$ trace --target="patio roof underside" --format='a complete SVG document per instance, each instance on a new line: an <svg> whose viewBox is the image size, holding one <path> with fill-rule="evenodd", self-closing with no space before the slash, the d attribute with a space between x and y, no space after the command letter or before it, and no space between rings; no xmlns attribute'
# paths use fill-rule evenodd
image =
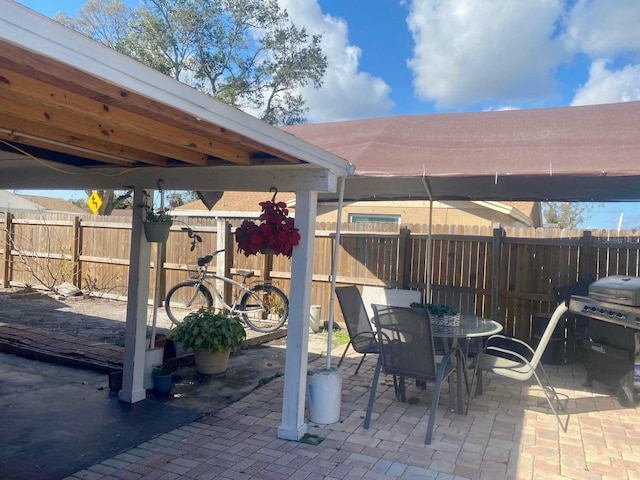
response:
<svg viewBox="0 0 640 480"><path fill-rule="evenodd" d="M297 136L351 162L356 168L356 175L347 179L344 200L429 198L429 191L434 199L446 200L553 201L640 201L640 101L616 104L531 110L402 116L290 127L285 128ZM335 194L320 194L321 199L335 199Z"/></svg>
<svg viewBox="0 0 640 480"><path fill-rule="evenodd" d="M3 14L0 20L0 188L19 189L75 189L140 187L154 189L161 178L166 189L263 191L275 187L282 191L335 189L337 178L351 171L348 163L283 131L199 92L15 3L2 1Z"/></svg>

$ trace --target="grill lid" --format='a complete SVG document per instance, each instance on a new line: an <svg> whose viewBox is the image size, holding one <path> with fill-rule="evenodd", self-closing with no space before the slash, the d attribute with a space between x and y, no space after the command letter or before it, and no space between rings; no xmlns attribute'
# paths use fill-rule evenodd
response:
<svg viewBox="0 0 640 480"><path fill-rule="evenodd" d="M602 278L592 283L589 287L589 296L593 299L621 304L631 306L640 306L640 277L625 276L619 275L615 275Z"/></svg>

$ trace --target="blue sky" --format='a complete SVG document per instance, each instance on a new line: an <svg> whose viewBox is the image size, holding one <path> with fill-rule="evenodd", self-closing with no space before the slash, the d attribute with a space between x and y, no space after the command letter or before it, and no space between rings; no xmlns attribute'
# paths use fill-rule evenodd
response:
<svg viewBox="0 0 640 480"><path fill-rule="evenodd" d="M392 115L535 108L621 102L640 99L640 0L278 0L297 25L305 26L310 33L323 35L323 45L329 64L322 89L304 91L312 123ZM626 202L596 208L584 227L616 228L623 212L623 228L640 227L640 207ZM59 11L72 15L86 2L78 0L18 0L24 5L50 17ZM137 6L140 0L124 0L127 5Z"/></svg>

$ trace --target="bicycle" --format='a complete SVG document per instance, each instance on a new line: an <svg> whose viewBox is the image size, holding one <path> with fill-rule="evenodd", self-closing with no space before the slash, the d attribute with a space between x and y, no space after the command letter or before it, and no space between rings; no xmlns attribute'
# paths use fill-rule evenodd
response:
<svg viewBox="0 0 640 480"><path fill-rule="evenodd" d="M248 279L254 276L254 272L249 270L238 270L237 273L242 276L242 282L217 274L207 272L207 266L216 255L226 251L222 249L197 259L197 269L198 273L189 280L174 285L167 293L165 300L165 310L170 320L176 325L188 314L200 308L212 309L213 305L211 290L224 309L233 314L239 315L248 327L256 331L266 333L276 331L284 325L288 317L289 309L289 301L284 292L271 283L246 283ZM220 280L235 287L236 292L233 297L231 305L227 304L215 284L212 280Z"/></svg>

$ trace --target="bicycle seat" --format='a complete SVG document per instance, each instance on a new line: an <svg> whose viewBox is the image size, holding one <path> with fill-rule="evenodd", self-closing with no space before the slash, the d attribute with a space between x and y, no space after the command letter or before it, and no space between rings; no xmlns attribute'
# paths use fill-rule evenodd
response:
<svg viewBox="0 0 640 480"><path fill-rule="evenodd" d="M213 256L211 255L206 255L208 256L198 258L197 263L198 266L201 267L207 264L212 260Z"/></svg>
<svg viewBox="0 0 640 480"><path fill-rule="evenodd" d="M242 270L238 269L240 270L236 270L236 273L246 279L254 276L254 271L252 270Z"/></svg>

